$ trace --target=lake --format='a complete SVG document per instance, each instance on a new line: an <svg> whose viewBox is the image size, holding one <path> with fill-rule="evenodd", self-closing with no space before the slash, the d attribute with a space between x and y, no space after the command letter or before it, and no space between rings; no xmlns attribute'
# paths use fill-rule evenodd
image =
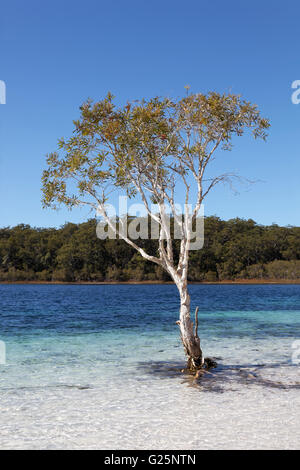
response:
<svg viewBox="0 0 300 470"><path fill-rule="evenodd" d="M0 448L29 449L206 449L217 448L280 449L299 448L300 436L300 369L294 342L300 339L300 285L193 285L189 287L193 310L199 305L199 334L204 355L217 358L218 366L198 382L180 371L184 366L184 355L177 326L179 299L175 286L169 285L0 285L0 339L6 345L6 364L0 365Z"/></svg>

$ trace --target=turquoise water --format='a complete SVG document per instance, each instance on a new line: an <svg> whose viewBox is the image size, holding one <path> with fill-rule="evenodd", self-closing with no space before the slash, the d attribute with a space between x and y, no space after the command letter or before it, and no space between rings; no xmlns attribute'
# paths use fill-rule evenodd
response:
<svg viewBox="0 0 300 470"><path fill-rule="evenodd" d="M296 448L299 442L299 366L292 361L292 343L300 337L300 285L190 285L193 310L199 304L199 327L204 355L218 357L218 368L198 384L180 372L185 362L176 324L179 299L174 285L0 285L1 307L0 339L6 343L6 365L0 365L0 448L211 448L210 434L217 448L241 447L256 448ZM199 420L206 423L204 436ZM282 420L289 425L283 429ZM191 419L185 419L189 412Z"/></svg>

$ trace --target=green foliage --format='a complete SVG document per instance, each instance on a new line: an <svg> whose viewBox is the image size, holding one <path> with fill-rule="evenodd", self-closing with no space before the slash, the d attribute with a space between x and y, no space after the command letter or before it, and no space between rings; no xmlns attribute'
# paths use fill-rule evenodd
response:
<svg viewBox="0 0 300 470"><path fill-rule="evenodd" d="M117 107L110 92L102 101L94 103L90 100L83 104L80 109L80 118L74 122L74 130L71 138L58 140L58 151L47 155L47 168L43 174L43 205L55 208L63 203L70 208L77 205L86 204L91 205L106 201L105 189L108 185L124 189L131 197L137 190L134 182L138 180L153 189L153 184L164 192L169 188L173 178L179 174L183 179L188 171L203 175L206 166L213 152L219 145L226 150L230 149L233 136L242 136L246 130L250 130L255 138L259 137L265 139L269 124L268 120L261 118L257 106L243 100L237 95L211 92L206 95L198 93L189 95L178 101L158 97ZM196 171L193 161L198 161L199 165Z"/></svg>
<svg viewBox="0 0 300 470"><path fill-rule="evenodd" d="M68 282L135 281L170 281L169 276L161 267L146 261L122 240L99 240L96 236L96 220L92 219L80 225L68 223L58 229L39 229L24 225L0 229L0 281L45 281ZM225 222L216 217L206 217L205 222L205 241L203 250L190 252L189 281L207 281L243 279L289 280L300 279L300 227L261 226L256 224L253 220L233 219ZM150 252L154 252L156 248L156 241L142 240L141 244ZM179 244L175 243L174 257L178 257Z"/></svg>

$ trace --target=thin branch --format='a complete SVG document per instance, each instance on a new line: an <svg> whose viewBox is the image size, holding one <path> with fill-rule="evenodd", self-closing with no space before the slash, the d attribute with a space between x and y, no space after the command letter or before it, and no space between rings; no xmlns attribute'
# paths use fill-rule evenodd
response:
<svg viewBox="0 0 300 470"><path fill-rule="evenodd" d="M198 314L199 308L197 305L195 312L195 325L194 334L195 338L199 338L198 333Z"/></svg>
<svg viewBox="0 0 300 470"><path fill-rule="evenodd" d="M152 256L145 252L146 251L137 245L131 240L126 236L124 235L123 231L121 232L118 230L116 228L112 223L106 212L103 204L99 204L98 209L101 214L104 218L108 225L115 234L118 235L131 246L139 252L146 260L151 261L161 266L163 266L163 262L161 258L158 258L154 256Z"/></svg>

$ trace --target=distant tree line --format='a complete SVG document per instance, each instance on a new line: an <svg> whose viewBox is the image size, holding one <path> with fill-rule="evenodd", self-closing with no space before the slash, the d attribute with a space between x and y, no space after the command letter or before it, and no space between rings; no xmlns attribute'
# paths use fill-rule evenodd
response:
<svg viewBox="0 0 300 470"><path fill-rule="evenodd" d="M28 225L19 225L0 229L0 281L58 281L62 282L105 281L169 281L168 276L160 267L145 261L136 251L121 240L114 239L99 240L96 235L96 220L92 219L85 223L79 224L67 223L59 229L51 228L33 228ZM281 227L277 225L266 226L258 225L255 221L236 218L228 221L221 220L217 217L205 217L205 240L203 250L190 251L190 260L189 281L216 281L245 279L290 280L300 279L300 227ZM156 243L150 240L139 240L139 244L151 254L155 255ZM175 258L178 254L180 242L178 239L175 243Z"/></svg>

